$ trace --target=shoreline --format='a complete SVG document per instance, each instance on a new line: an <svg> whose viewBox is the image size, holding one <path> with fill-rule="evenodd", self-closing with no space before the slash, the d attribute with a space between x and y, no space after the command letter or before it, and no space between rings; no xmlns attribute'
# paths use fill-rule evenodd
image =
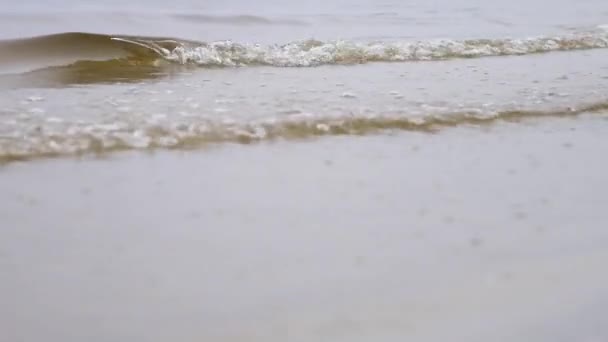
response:
<svg viewBox="0 0 608 342"><path fill-rule="evenodd" d="M201 151L128 152L103 159L59 159L10 164L0 168L0 270L0 290L5 304L0 311L5 336L12 340L106 341L110 340L183 341L392 341L406 337L418 341L562 341L568 336L578 340L608 338L603 304L608 300L608 277L605 272L608 212L608 165L601 157L608 155L608 122L604 116L585 115L574 118L497 124L489 127L458 127L435 134L410 132L250 145L228 145Z"/></svg>

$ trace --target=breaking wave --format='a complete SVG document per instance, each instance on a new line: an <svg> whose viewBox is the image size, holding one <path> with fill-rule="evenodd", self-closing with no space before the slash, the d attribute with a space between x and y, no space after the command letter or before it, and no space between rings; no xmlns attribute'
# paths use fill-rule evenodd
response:
<svg viewBox="0 0 608 342"><path fill-rule="evenodd" d="M454 58L471 58L534 54L561 51L608 48L608 32L603 29L590 33L563 36L527 38L523 39L488 39L373 42L334 41L328 42L310 40L282 45L265 46L256 44L241 44L228 41L210 43L188 44L180 44L171 50L163 50L159 53L164 59L183 64L193 64L205 66L233 66L262 65L280 67L307 67L334 64L358 64L372 62L397 62L442 60Z"/></svg>
<svg viewBox="0 0 608 342"><path fill-rule="evenodd" d="M332 64L356 64L372 62L397 62L442 60L454 58L468 58L533 54L560 51L608 48L608 29L599 26L596 30L565 35L526 38L410 41L382 41L364 42L339 40L329 41L306 40L280 45L265 45L227 41L201 42L170 38L144 37L82 33L66 33L0 42L0 73L20 73L47 68L68 67L78 62L91 61L88 71L104 67L105 63L118 60L127 61L132 68L144 65L162 66L164 61L169 64L192 65L207 67L225 67L259 65L282 67L308 67Z"/></svg>

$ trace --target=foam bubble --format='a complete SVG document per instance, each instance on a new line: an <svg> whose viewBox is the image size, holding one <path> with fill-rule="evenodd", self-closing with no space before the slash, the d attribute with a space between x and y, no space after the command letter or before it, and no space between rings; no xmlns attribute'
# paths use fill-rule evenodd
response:
<svg viewBox="0 0 608 342"><path fill-rule="evenodd" d="M374 42L364 43L340 40L326 42L308 40L281 45L240 44L230 41L222 41L210 43L182 43L172 50L162 54L165 59L182 64L194 64L204 66L228 67L252 65L266 65L280 67L309 67L330 64L352 64L372 62L393 62L439 60L453 58L469 58L493 56L518 55L583 49L608 48L608 25L601 25L597 31L550 37L535 37L520 39L486 39Z"/></svg>

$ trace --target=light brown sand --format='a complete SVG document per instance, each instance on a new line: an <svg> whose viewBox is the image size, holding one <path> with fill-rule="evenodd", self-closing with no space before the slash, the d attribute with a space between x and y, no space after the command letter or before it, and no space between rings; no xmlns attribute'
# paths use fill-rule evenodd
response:
<svg viewBox="0 0 608 342"><path fill-rule="evenodd" d="M338 137L309 141L220 147L202 151L120 155L100 160L53 160L11 164L0 167L0 327L2 341L282 341L608 341L608 161L608 120L602 115L568 119L554 119L500 124L489 128L461 127L430 134L410 132L362 137Z"/></svg>

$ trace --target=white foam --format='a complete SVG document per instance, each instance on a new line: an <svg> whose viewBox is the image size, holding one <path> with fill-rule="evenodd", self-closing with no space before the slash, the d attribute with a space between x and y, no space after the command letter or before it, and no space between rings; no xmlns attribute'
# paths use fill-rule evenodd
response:
<svg viewBox="0 0 608 342"><path fill-rule="evenodd" d="M32 96L28 97L27 101L32 102L39 102L44 100L44 98L40 96Z"/></svg>
<svg viewBox="0 0 608 342"><path fill-rule="evenodd" d="M251 65L267 65L279 67L308 67L329 64L353 64L380 61L389 62L435 60L454 58L467 58L508 55L515 55L584 49L608 48L608 25L600 25L596 31L557 36L534 37L519 39L488 39L375 42L364 43L340 40L325 42L310 40L295 42L284 45L274 45L264 46L256 44L241 44L229 41L195 44L190 42L179 45L171 51L163 53L164 58L177 63L227 67Z"/></svg>

